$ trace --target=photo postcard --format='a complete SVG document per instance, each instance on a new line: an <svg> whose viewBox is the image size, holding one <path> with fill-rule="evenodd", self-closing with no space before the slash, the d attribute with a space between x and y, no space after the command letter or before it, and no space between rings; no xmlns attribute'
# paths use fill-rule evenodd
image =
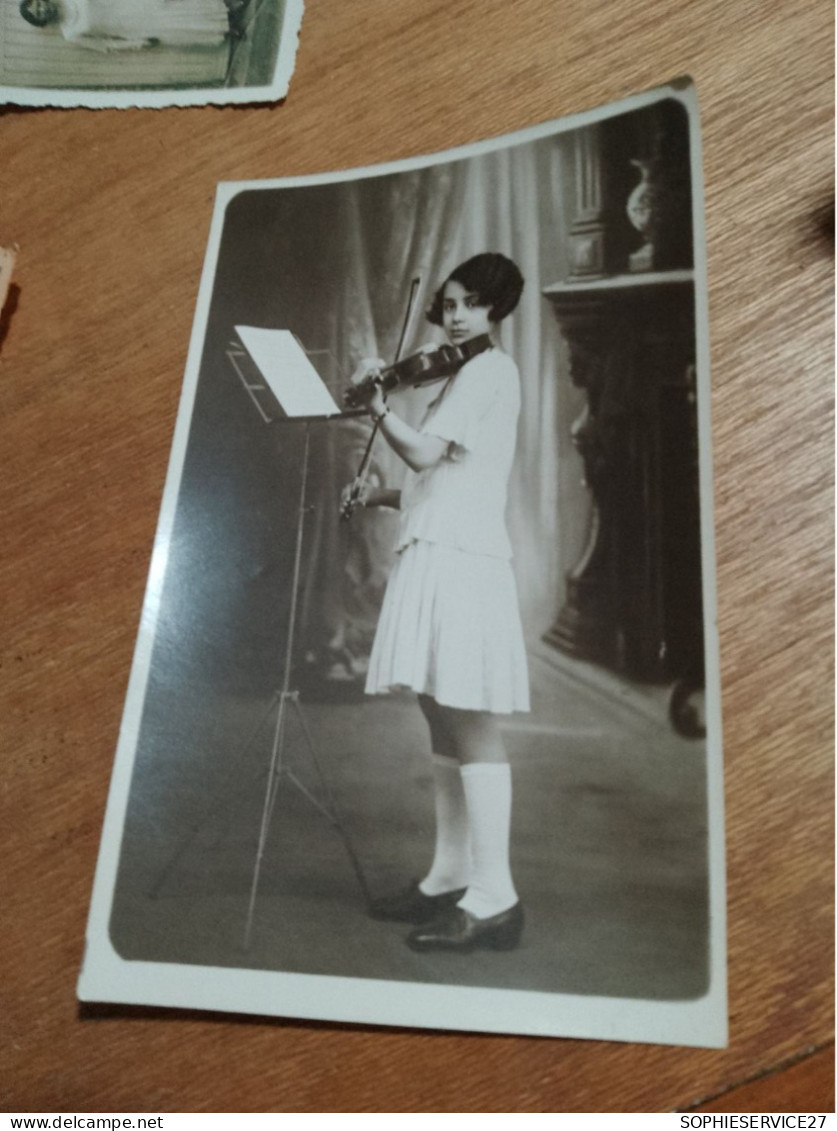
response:
<svg viewBox="0 0 837 1131"><path fill-rule="evenodd" d="M687 79L614 105L440 154L338 173L219 186L96 871L80 994L82 999L348 1022L719 1047L726 1042L723 798L709 422L710 386L700 140L696 93Z"/></svg>
<svg viewBox="0 0 837 1131"><path fill-rule="evenodd" d="M0 104L99 108L156 107L277 101L285 96L293 73L304 0L0 0Z"/></svg>

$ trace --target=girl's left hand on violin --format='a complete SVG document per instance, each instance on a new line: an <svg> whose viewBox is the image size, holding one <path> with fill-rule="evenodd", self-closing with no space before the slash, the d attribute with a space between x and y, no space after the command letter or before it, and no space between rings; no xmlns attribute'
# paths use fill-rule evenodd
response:
<svg viewBox="0 0 837 1131"><path fill-rule="evenodd" d="M349 383L352 390L352 399L355 404L374 412L379 412L383 410L383 396L377 380L386 364L381 358L366 358L359 362L352 375ZM373 399L380 401L376 409L372 403Z"/></svg>

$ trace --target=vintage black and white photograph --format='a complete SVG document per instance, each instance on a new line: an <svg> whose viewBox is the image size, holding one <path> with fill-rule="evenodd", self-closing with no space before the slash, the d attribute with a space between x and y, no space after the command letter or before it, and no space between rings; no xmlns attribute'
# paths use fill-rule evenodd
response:
<svg viewBox="0 0 837 1131"><path fill-rule="evenodd" d="M293 71L304 0L0 0L0 101L19 104L100 107L158 106L278 100L285 95Z"/></svg>
<svg viewBox="0 0 837 1131"><path fill-rule="evenodd" d="M351 1022L714 1046L726 1043L722 784L708 404L709 375L699 130L695 92L688 79L610 107L442 154L337 174L220 185L105 822L79 991L81 998Z"/></svg>

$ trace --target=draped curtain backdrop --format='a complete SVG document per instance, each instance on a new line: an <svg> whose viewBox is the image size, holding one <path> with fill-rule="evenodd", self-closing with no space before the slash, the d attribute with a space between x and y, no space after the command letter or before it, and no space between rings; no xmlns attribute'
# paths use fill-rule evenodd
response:
<svg viewBox="0 0 837 1131"><path fill-rule="evenodd" d="M362 357L394 358L404 318L411 279L420 275L419 311L411 320L404 351L410 353L426 342L443 340L442 332L425 321L424 313L437 286L459 262L482 251L499 251L516 261L526 281L519 309L500 326L500 345L516 359L522 379L522 410L507 512L526 634L534 640L551 624L568 560L561 533L562 475L571 474L576 492L566 526L571 540L577 543L586 502L580 487L580 469L568 439L575 392L569 386L564 348L541 287L568 275L565 245L570 137L558 136L473 158L409 172L349 182L340 195L335 220L339 249L333 268L342 285L328 330L330 350L348 372ZM336 522L333 496L316 513L303 613L307 646L319 639L334 676L359 675L363 670L390 564L396 517L384 511L357 511L349 524ZM355 474L370 429L366 418L328 431L319 457L329 469L326 491L333 494ZM405 469L380 437L375 443L372 474L389 486L400 487ZM436 389L393 393L396 410L415 425Z"/></svg>

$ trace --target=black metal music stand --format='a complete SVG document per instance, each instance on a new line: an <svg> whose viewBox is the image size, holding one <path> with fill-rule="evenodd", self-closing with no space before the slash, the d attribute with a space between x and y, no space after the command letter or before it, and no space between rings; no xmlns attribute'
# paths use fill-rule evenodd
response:
<svg viewBox="0 0 837 1131"><path fill-rule="evenodd" d="M284 778L305 797L332 825L340 836L367 906L371 899L366 878L338 810L303 711L298 690L291 687L305 516L311 508L306 503L311 424L315 422L351 418L364 413L350 411L308 416L287 417L269 387L259 374L249 379L243 364L249 355L239 342L232 342L226 352L229 361L265 423L299 424L304 427L304 445L299 494L290 610L284 661L283 680L242 751L243 756L253 745L274 713L270 760L244 934L244 949L249 947L264 852L281 782ZM286 753L289 712L295 716L324 800L310 790L289 765ZM159 875L149 894L155 898L176 865L218 806L214 804L206 815L195 825Z"/></svg>
<svg viewBox="0 0 837 1131"><path fill-rule="evenodd" d="M227 356L265 423L300 424L304 429L304 443L300 482L290 608L281 687L275 692L267 711L245 749L251 745L275 710L270 760L244 936L244 948L249 947L262 864L269 830L281 782L284 778L303 795L334 827L341 839L367 905L371 898L366 878L339 813L300 702L299 691L292 687L293 660L306 511L311 509L306 502L311 424L315 422L342 419L363 414L354 412L288 417L282 413L271 391L259 380L248 380L242 363L247 354L236 342L227 350ZM295 717L324 799L318 798L295 773L286 756L289 715L291 711Z"/></svg>

